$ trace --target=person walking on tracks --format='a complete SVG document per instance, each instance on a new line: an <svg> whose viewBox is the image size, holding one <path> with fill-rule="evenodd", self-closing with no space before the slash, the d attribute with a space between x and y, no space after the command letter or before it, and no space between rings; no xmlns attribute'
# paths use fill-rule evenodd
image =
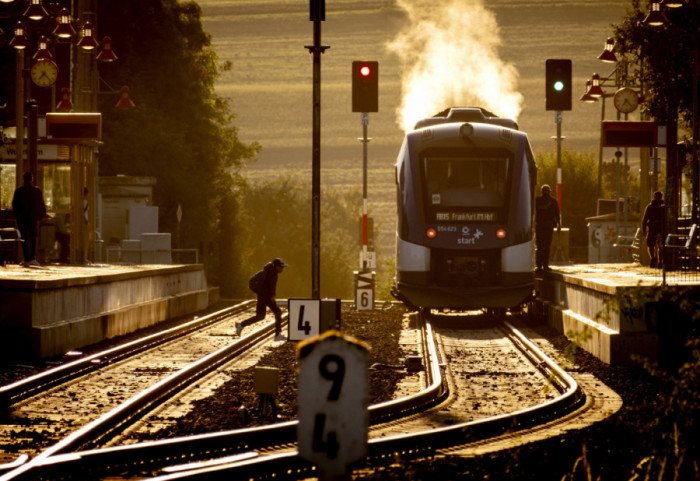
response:
<svg viewBox="0 0 700 481"><path fill-rule="evenodd" d="M551 197L551 189L549 185L545 184L541 187L541 196L535 199L535 218L536 262L536 272L549 271L549 263L550 251L553 234L553 228L556 226L560 234L561 228L558 200Z"/></svg>
<svg viewBox="0 0 700 481"><path fill-rule="evenodd" d="M15 190L12 202L13 213L17 222L17 226L24 241L22 244L24 259L23 266L39 265L35 257L37 244L38 226L39 221L46 217L46 208L43 197L42 191L37 187L33 185L33 176L31 172L25 172L23 175L24 184Z"/></svg>
<svg viewBox="0 0 700 481"><path fill-rule="evenodd" d="M665 221L665 206L662 192L656 191L653 199L647 206L644 213L642 224L643 233L646 237L647 248L650 258L650 267L656 267L662 264L661 254L663 243L662 239Z"/></svg>
<svg viewBox="0 0 700 481"><path fill-rule="evenodd" d="M251 277L249 283L250 289L257 294L256 314L253 316L241 322L236 322L236 331L239 336L244 328L265 318L266 310L269 306L275 317L275 341L283 341L285 339L281 332L281 309L277 306L275 297L278 275L282 273L284 268L289 266L281 258L277 258L265 265L263 269Z"/></svg>

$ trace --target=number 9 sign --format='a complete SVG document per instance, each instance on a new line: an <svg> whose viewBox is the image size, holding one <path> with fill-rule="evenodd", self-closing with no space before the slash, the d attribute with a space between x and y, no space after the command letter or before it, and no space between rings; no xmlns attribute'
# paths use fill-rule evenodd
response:
<svg viewBox="0 0 700 481"><path fill-rule="evenodd" d="M299 419L297 433L300 457L316 464L321 472L322 479L345 475L349 464L365 457L367 452L368 412L368 349L364 344L344 336L337 331L329 331L324 334L299 344L298 355L300 368L298 381L299 403L298 413Z"/></svg>

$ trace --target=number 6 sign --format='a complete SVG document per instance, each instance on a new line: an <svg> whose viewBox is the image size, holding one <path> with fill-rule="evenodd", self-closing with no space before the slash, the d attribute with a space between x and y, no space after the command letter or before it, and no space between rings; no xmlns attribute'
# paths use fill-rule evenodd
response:
<svg viewBox="0 0 700 481"><path fill-rule="evenodd" d="M297 433L300 457L316 464L321 472L321 479L331 479L344 475L349 464L365 457L367 452L368 412L368 350L365 345L344 336L337 331L329 331L325 334L299 344L298 353L300 369L298 381L299 403L298 413L299 419Z"/></svg>

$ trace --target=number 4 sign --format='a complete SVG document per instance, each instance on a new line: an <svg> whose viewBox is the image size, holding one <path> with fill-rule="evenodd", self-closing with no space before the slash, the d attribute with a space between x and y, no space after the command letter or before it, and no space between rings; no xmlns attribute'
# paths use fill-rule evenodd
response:
<svg viewBox="0 0 700 481"><path fill-rule="evenodd" d="M295 341L307 340L324 332L333 329L339 329L340 325L340 299L319 299L297 298L288 298L289 324L288 322L289 333L288 340Z"/></svg>
<svg viewBox="0 0 700 481"><path fill-rule="evenodd" d="M367 452L368 412L368 350L365 345L344 336L337 331L329 331L323 335L301 343L298 350L300 368L298 382L299 401L297 433L300 457L316 464L319 468L322 480L339 478L346 474L349 464L365 457Z"/></svg>

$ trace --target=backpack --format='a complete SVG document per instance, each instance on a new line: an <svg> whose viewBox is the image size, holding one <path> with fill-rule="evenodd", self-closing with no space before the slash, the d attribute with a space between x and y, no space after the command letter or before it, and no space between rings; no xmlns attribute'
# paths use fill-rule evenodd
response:
<svg viewBox="0 0 700 481"><path fill-rule="evenodd" d="M257 294L262 290L263 285L266 274L265 270L261 270L249 278L249 286L250 290Z"/></svg>

